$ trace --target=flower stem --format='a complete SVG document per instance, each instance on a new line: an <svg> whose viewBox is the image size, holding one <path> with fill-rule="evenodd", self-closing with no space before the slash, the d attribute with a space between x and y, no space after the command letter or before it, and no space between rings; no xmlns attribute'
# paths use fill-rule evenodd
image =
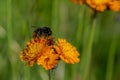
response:
<svg viewBox="0 0 120 80"><path fill-rule="evenodd" d="M80 47L81 38L82 34L83 26L84 12L85 12L84 7L85 6L80 7L79 14L78 18L79 16L78 20L79 18L78 22L79 20L78 26L76 30L76 46L79 47Z"/></svg>
<svg viewBox="0 0 120 80"><path fill-rule="evenodd" d="M111 43L109 52L108 57L107 66L106 70L107 68L106 75L106 80L112 80L113 78L113 73L114 65L115 53L117 45L117 38L115 33L113 36L113 39ZM115 37L114 38L114 36L115 36Z"/></svg>
<svg viewBox="0 0 120 80"><path fill-rule="evenodd" d="M7 76L9 80L12 80L13 76L10 72L13 70L11 66L12 66L11 63L12 63L11 60L11 51L10 47L12 43L13 38L12 35L12 28L13 30L12 25L12 0L7 0L6 3L7 7L6 5L7 10L6 8L7 12L6 10L7 17L6 21L7 27L7 35L8 47L7 52L8 50L7 55L7 60L8 66L6 67L9 67L8 71L8 75Z"/></svg>
<svg viewBox="0 0 120 80"><path fill-rule="evenodd" d="M115 54L116 44L116 40L113 40L110 47L110 52L109 53L107 65L107 69L106 80L112 80L113 73L114 63Z"/></svg>
<svg viewBox="0 0 120 80"><path fill-rule="evenodd" d="M9 48L11 44L12 40L12 21L11 23L12 19L12 14L11 10L12 12L11 7L12 9L11 3L12 1L11 0L7 0L7 26L8 38L8 54L10 52L10 48Z"/></svg>
<svg viewBox="0 0 120 80"><path fill-rule="evenodd" d="M86 51L87 49L86 54L87 55L86 58L85 63L86 63L84 67L83 76L82 80L87 80L89 73L90 68L89 70L90 67L91 59L92 48L94 37L96 24L96 12L93 16L92 14L92 20L91 18L90 26L91 28L89 37L88 41L88 45L87 43L86 48L87 48Z"/></svg>
<svg viewBox="0 0 120 80"><path fill-rule="evenodd" d="M49 80L55 80L55 69L52 69L48 71Z"/></svg>

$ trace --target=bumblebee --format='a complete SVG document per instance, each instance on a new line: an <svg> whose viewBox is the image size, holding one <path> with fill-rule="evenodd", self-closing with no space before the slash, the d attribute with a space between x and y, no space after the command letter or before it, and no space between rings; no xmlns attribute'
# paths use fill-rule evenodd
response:
<svg viewBox="0 0 120 80"><path fill-rule="evenodd" d="M52 32L50 28L46 27L41 27L43 28L38 28L35 30L34 30L33 34L33 38L39 37L43 37L41 36L46 37L53 35L52 34Z"/></svg>

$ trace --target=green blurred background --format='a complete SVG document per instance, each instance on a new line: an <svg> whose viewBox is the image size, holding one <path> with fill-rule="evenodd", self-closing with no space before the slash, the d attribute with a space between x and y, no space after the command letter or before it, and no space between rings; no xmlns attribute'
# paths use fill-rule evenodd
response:
<svg viewBox="0 0 120 80"><path fill-rule="evenodd" d="M41 66L35 65L33 67L25 66L25 64L21 61L19 56L21 51L25 48L26 42L31 39L32 35L32 32L38 27L31 27L34 26L48 26L52 29L53 33L53 35L56 39L60 37L64 38L73 45L76 46L77 49L80 53L80 59L81 59L80 63L72 65L71 64L67 64L62 61L60 61L56 70L55 75L56 80L120 80L120 25L120 12L115 12L108 10L104 12L100 13L99 12L95 12L85 5L79 6L81 5L74 4L69 0L0 0L0 80L48 80L48 73Z"/></svg>

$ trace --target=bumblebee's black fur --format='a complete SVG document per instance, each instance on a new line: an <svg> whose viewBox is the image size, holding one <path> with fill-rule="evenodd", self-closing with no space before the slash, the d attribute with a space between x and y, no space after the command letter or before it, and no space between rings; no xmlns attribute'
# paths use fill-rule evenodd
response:
<svg viewBox="0 0 120 80"><path fill-rule="evenodd" d="M33 35L34 39L35 37L39 37L44 36L45 37L53 35L52 34L52 32L50 28L46 27L41 27L43 28L38 28L34 31Z"/></svg>
<svg viewBox="0 0 120 80"><path fill-rule="evenodd" d="M52 33L51 29L47 27L43 27L42 30L43 35L46 36L51 36L52 34Z"/></svg>

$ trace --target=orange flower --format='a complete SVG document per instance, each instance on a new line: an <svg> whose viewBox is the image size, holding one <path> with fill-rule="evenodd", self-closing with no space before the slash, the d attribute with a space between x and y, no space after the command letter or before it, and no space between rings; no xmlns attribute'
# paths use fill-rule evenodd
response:
<svg viewBox="0 0 120 80"><path fill-rule="evenodd" d="M38 56L42 55L41 54L42 49L45 45L46 42L45 39L44 39L37 38L33 39L28 42L26 47L23 51L23 53L22 51L20 57L22 61L26 62L27 66L29 63L30 66L34 66L33 65L36 61ZM39 47L39 48L38 49L38 47Z"/></svg>
<svg viewBox="0 0 120 80"><path fill-rule="evenodd" d="M75 47L74 47L64 39L58 39L56 42L57 46L56 47L53 43L53 38L49 37L44 37L38 38L39 37L35 38L34 38L28 42L26 48L21 52L20 57L22 61L26 62L27 65L33 66L35 62L36 63L39 65L41 65L47 70L49 70L55 68L56 64L57 65L60 58L66 62L67 63L72 63L70 64L78 63L80 61L78 57L79 55L79 54L76 49Z"/></svg>
<svg viewBox="0 0 120 80"><path fill-rule="evenodd" d="M72 0L73 1L71 2L78 3L82 4L83 2L92 8L98 11L102 12L109 8L110 9L114 11L120 11L120 0Z"/></svg>
<svg viewBox="0 0 120 80"><path fill-rule="evenodd" d="M109 3L109 8L114 11L120 11L120 1L116 1L118 0L110 2Z"/></svg>
<svg viewBox="0 0 120 80"><path fill-rule="evenodd" d="M101 12L105 10L107 7L107 3L111 1L112 0L86 0L86 2L88 5L94 9L98 10L96 11L101 11Z"/></svg>
<svg viewBox="0 0 120 80"><path fill-rule="evenodd" d="M64 39L60 39L62 38L58 39L57 42L56 40L57 46L54 46L54 47L58 53L61 59L65 61L67 63L72 63L70 64L78 63L80 61L78 57L79 55L79 54L75 47L73 46Z"/></svg>
<svg viewBox="0 0 120 80"><path fill-rule="evenodd" d="M39 64L37 65L41 65L47 70L49 70L53 68L58 64L58 60L59 58L58 54L55 53L54 49L51 48L53 47L48 47L50 48L44 48L44 51L42 56L38 58L37 63Z"/></svg>
<svg viewBox="0 0 120 80"><path fill-rule="evenodd" d="M23 51L23 53L22 51L20 57L22 61L26 62L27 65L33 66L33 65L37 60L38 62L38 64L40 64L44 66L46 70L47 69L51 69L55 66L57 62L56 59L58 59L58 57L54 51L54 50L50 48L53 47L48 45L49 39L43 38L34 38L36 39L32 39L32 40L28 42L26 47ZM40 58L42 62L43 58L46 59L47 59L47 56L49 60L50 60L48 64L44 65L46 63L40 63ZM50 57L50 55L53 55L53 57Z"/></svg>

